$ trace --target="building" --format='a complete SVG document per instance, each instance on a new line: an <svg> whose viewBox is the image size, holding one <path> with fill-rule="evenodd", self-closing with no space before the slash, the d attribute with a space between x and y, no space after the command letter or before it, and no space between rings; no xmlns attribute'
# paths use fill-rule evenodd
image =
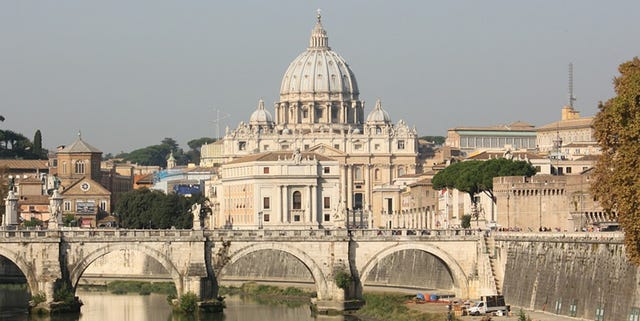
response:
<svg viewBox="0 0 640 321"><path fill-rule="evenodd" d="M536 131L534 126L524 122L518 121L507 125L502 125L486 127L457 127L448 130L445 145L451 147L460 149L463 152L468 154L477 151L489 149L504 149L513 149L518 150L523 149L534 150L536 147Z"/></svg>
<svg viewBox="0 0 640 321"><path fill-rule="evenodd" d="M617 217L616 213L605 212L590 192L591 176L592 168L572 175L537 175L529 178L525 177L500 177L494 178L494 193L496 197L497 215L497 224L502 227L527 231L538 231L541 227L553 230L570 231L595 228L604 223L617 222Z"/></svg>
<svg viewBox="0 0 640 321"><path fill-rule="evenodd" d="M219 204L219 209L213 216L210 225L216 228L241 228L308 229L344 227L346 211L342 211L344 204L340 205L340 162L314 152L298 152L275 151L249 155L223 164L221 178L215 186L216 196L210 200Z"/></svg>
<svg viewBox="0 0 640 321"><path fill-rule="evenodd" d="M54 181L63 198L62 216L73 215L76 225L83 227L96 227L97 220L108 215L111 211L112 193L103 183L108 176L104 178L101 168L102 152L84 141L79 133L77 139L71 145L59 147L55 157L50 159L52 166L50 172L55 175ZM125 190L125 184L111 185L118 186ZM132 184L128 184L130 190Z"/></svg>
<svg viewBox="0 0 640 321"><path fill-rule="evenodd" d="M552 154L558 152L558 148L565 149L566 156L575 155L580 155L580 156L600 153L595 137L595 132L592 126L594 117L581 117L579 112L575 110L573 106L563 106L561 113L561 120L536 128L537 135L536 139L538 148L540 152Z"/></svg>
<svg viewBox="0 0 640 321"><path fill-rule="evenodd" d="M389 184L395 179L407 174L413 174L422 170L418 164L417 134L415 128L410 128L402 119L394 124L379 99L369 114L365 114L365 102L359 99L360 93L354 72L346 61L329 47L327 34L318 15L316 24L311 33L308 48L293 60L285 72L280 87L280 95L273 114L266 109L263 100L259 101L257 108L252 114L248 122L241 122L235 130L227 128L222 140L202 149L202 159L205 164L227 163L253 154L275 152L292 153L297 150L306 153L320 154L338 161L340 183L339 200L343 201L346 211L382 211L381 204L372 203L373 187ZM292 194L286 198L292 200ZM399 203L393 206L399 209Z"/></svg>

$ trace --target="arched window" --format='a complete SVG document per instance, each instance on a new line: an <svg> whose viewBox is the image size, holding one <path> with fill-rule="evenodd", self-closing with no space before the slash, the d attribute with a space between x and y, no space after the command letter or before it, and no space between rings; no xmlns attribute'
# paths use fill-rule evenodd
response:
<svg viewBox="0 0 640 321"><path fill-rule="evenodd" d="M405 170L404 166L400 166L398 169L398 177L400 177L404 175L405 175Z"/></svg>
<svg viewBox="0 0 640 321"><path fill-rule="evenodd" d="M79 160L75 162L75 173L78 174L84 174L85 172L85 165L84 161L81 161Z"/></svg>
<svg viewBox="0 0 640 321"><path fill-rule="evenodd" d="M381 134L382 133L382 129L378 126L376 128L376 134Z"/></svg>
<svg viewBox="0 0 640 321"><path fill-rule="evenodd" d="M293 194L293 209L298 210L302 208L302 199L301 194L299 191L295 191Z"/></svg>

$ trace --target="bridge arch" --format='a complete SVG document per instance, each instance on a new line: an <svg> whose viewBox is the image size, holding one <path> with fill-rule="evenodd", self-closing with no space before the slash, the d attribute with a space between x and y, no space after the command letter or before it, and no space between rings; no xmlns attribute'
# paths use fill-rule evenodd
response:
<svg viewBox="0 0 640 321"><path fill-rule="evenodd" d="M31 295L34 295L44 289L40 289L34 271L28 263L16 253L4 247L0 246L0 256L4 257L16 265L18 268L25 276Z"/></svg>
<svg viewBox="0 0 640 321"><path fill-rule="evenodd" d="M73 289L75 290L80 279L85 270L97 259L108 254L122 250L132 250L149 256L159 262L171 276L176 288L179 297L183 294L184 285L180 273L169 257L153 248L142 244L134 243L116 243L99 247L83 257L80 261L75 263L69 273L69 278Z"/></svg>
<svg viewBox="0 0 640 321"><path fill-rule="evenodd" d="M231 253L230 254L230 258L226 265L230 265L235 263L241 258L251 253L264 250L271 250L282 251L292 255L302 263L310 272L315 282L317 289L317 296L319 300L329 299L330 293L326 278L319 265L315 260L303 251L295 247L294 247L281 243L270 242L272 243L259 243L250 245L239 249Z"/></svg>
<svg viewBox="0 0 640 321"><path fill-rule="evenodd" d="M435 256L443 261L451 273L452 277L456 296L459 297L465 298L469 296L469 288L468 279L463 269L453 257L446 252L434 245L426 243L410 243L406 244L399 244L390 246L380 251L370 258L360 271L361 285L365 283L366 279L371 271L381 259L394 253L405 250L418 250L426 252Z"/></svg>

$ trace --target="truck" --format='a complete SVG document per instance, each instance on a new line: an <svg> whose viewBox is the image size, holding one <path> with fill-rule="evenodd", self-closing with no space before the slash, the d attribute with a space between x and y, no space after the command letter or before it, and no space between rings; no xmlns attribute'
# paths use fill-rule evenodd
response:
<svg viewBox="0 0 640 321"><path fill-rule="evenodd" d="M490 313L507 314L511 307L505 304L504 296L500 295L492 295L490 296L482 296L480 301L476 301L474 305L469 308L469 314L473 315L477 315Z"/></svg>

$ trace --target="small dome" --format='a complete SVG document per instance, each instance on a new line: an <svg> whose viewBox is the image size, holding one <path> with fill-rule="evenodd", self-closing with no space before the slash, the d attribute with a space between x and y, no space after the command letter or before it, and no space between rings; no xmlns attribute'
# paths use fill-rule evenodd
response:
<svg viewBox="0 0 640 321"><path fill-rule="evenodd" d="M345 99L358 99L359 92L355 76L346 61L329 47L327 34L321 23L321 17L318 13L317 22L311 34L309 47L295 59L291 62L282 79L280 94L282 101L298 102L299 95L307 93L313 94L322 93L340 94Z"/></svg>
<svg viewBox="0 0 640 321"><path fill-rule="evenodd" d="M253 112L251 116L249 121L250 125L270 125L273 123L273 119L271 114L264 108L264 101L260 98L257 110Z"/></svg>
<svg viewBox="0 0 640 321"><path fill-rule="evenodd" d="M367 119L367 123L378 124L389 124L391 121L389 114L384 110L382 108L380 99L377 99L375 107L368 116Z"/></svg>

